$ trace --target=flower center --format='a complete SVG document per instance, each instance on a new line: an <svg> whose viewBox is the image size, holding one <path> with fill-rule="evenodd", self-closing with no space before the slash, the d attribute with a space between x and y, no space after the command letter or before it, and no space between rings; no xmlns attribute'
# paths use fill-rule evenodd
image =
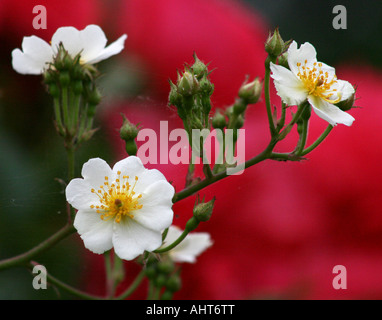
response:
<svg viewBox="0 0 382 320"><path fill-rule="evenodd" d="M307 89L309 93L307 94L316 96L328 102L333 104L339 102L341 99L341 93L337 92L337 89L331 89L333 84L337 83L335 74L332 79L329 79L329 75L328 72L323 73L322 67L322 63L313 62L313 68L307 67L307 61L306 59L303 66L298 61L297 66L299 71L297 75L301 80ZM337 95L337 99L331 99L332 95Z"/></svg>
<svg viewBox="0 0 382 320"><path fill-rule="evenodd" d="M129 177L124 175L121 179L121 172L117 171L118 176L114 183L109 184L109 179L106 175L104 185L101 185L97 191L91 188L91 192L97 195L101 205L92 205L89 207L96 210L96 212L101 214L101 220L107 220L114 218L118 224L125 215L130 218L134 218L132 212L138 209L141 209L143 205L139 204L139 200L142 196L141 194L137 195L134 189L138 180L136 175L134 183L132 186L128 181Z"/></svg>

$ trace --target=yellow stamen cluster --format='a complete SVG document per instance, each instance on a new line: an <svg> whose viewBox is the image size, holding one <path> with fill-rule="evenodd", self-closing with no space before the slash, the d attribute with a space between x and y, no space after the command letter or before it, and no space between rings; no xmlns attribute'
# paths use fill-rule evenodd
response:
<svg viewBox="0 0 382 320"><path fill-rule="evenodd" d="M332 79L329 80L329 76L328 72L323 73L322 67L322 63L313 62L313 68L307 67L307 61L306 59L303 67L299 61L297 65L299 71L297 75L302 81L309 92L308 95L313 95L319 97L328 102L333 104L339 102L341 99L341 93L337 92L337 89L331 89L331 86L337 82L335 74ZM337 95L337 99L330 99L333 95Z"/></svg>
<svg viewBox="0 0 382 320"><path fill-rule="evenodd" d="M100 186L98 190L91 189L91 192L97 195L101 205L92 205L89 207L96 210L96 212L101 214L101 220L107 220L114 218L118 224L124 216L131 218L135 217L132 212L143 207L141 203L140 205L138 200L143 196L141 194L137 195L134 189L138 181L138 177L136 175L133 186L128 182L129 176L121 176L121 172L118 170L116 182L109 185L109 177L105 176L105 180L104 184Z"/></svg>

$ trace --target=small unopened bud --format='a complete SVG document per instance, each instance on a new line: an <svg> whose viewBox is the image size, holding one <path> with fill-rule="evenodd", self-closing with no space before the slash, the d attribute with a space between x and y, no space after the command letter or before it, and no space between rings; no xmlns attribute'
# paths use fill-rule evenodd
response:
<svg viewBox="0 0 382 320"><path fill-rule="evenodd" d="M288 52L285 52L281 54L278 58L278 65L282 66L288 69L289 69L288 56Z"/></svg>
<svg viewBox="0 0 382 320"><path fill-rule="evenodd" d="M247 107L247 104L245 100L241 98L237 98L239 99L236 99L234 104L233 107L233 112L237 115L244 113Z"/></svg>
<svg viewBox="0 0 382 320"><path fill-rule="evenodd" d="M180 290L182 285L182 282L180 277L177 272L168 279L165 285L167 290L168 290L171 292L175 292Z"/></svg>
<svg viewBox="0 0 382 320"><path fill-rule="evenodd" d="M252 82L248 83L244 82L240 89L239 90L238 96L244 100L247 104L252 104L256 103L259 99L261 95L262 89L262 83L257 76Z"/></svg>
<svg viewBox="0 0 382 320"><path fill-rule="evenodd" d="M191 68L194 74L198 80L202 79L203 77L208 75L208 69L206 65L196 56L196 53L194 53L194 59L195 61Z"/></svg>
<svg viewBox="0 0 382 320"><path fill-rule="evenodd" d="M190 96L194 94L198 91L199 84L196 78L193 74L188 71L186 71L180 79L178 85L178 93L185 96Z"/></svg>
<svg viewBox="0 0 382 320"><path fill-rule="evenodd" d="M343 111L347 111L351 109L354 105L355 99L355 94L352 94L348 99L341 101L335 105L338 107Z"/></svg>
<svg viewBox="0 0 382 320"><path fill-rule="evenodd" d="M120 136L125 142L125 146L126 152L130 155L136 155L137 151L137 146L135 140L138 134L139 130L137 126L133 124L126 118L124 114L122 114L123 119L123 123L120 129Z"/></svg>
<svg viewBox="0 0 382 320"><path fill-rule="evenodd" d="M168 101L169 99L169 105L174 105L172 106L180 107L182 102L182 98L181 94L178 93L176 85L169 80L170 85L171 89L170 91Z"/></svg>
<svg viewBox="0 0 382 320"><path fill-rule="evenodd" d="M92 105L97 105L101 102L102 96L100 92L97 88L95 88L89 93L88 98L88 103Z"/></svg>
<svg viewBox="0 0 382 320"><path fill-rule="evenodd" d="M60 95L60 90L58 86L54 83L53 83L49 85L48 90L50 95L54 98L58 98Z"/></svg>
<svg viewBox="0 0 382 320"><path fill-rule="evenodd" d="M213 128L218 129L218 128L221 129L225 128L227 125L226 117L223 114L222 115L218 109L212 119L212 124Z"/></svg>
<svg viewBox="0 0 382 320"><path fill-rule="evenodd" d="M200 80L199 85L200 91L202 95L207 96L211 96L214 90L214 85L208 80L207 76L205 76Z"/></svg>
<svg viewBox="0 0 382 320"><path fill-rule="evenodd" d="M275 57L279 56L284 50L284 42L279 33L278 29L276 27L276 29L272 35L270 34L265 44L265 49L268 54Z"/></svg>
<svg viewBox="0 0 382 320"><path fill-rule="evenodd" d="M62 87L68 87L70 83L71 79L70 78L69 72L67 71L61 71L59 75L59 81Z"/></svg>
<svg viewBox="0 0 382 320"><path fill-rule="evenodd" d="M139 130L137 126L133 124L128 120L124 114L121 114L123 118L123 123L120 129L120 137L124 140L126 141L133 140L137 137Z"/></svg>
<svg viewBox="0 0 382 320"><path fill-rule="evenodd" d="M81 80L75 80L73 83L73 92L78 95L80 95L83 91L83 84Z"/></svg>
<svg viewBox="0 0 382 320"><path fill-rule="evenodd" d="M193 215L196 219L196 220L200 222L203 221L203 222L208 221L211 217L213 210L215 199L214 197L211 201L207 202L203 202L196 204L193 210Z"/></svg>

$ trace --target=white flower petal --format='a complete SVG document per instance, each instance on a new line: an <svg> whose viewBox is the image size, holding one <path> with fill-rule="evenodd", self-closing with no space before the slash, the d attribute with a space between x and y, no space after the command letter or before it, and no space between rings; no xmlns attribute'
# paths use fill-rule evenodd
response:
<svg viewBox="0 0 382 320"><path fill-rule="evenodd" d="M128 176L133 178L140 175L146 170L143 165L142 161L138 157L134 156L130 156L118 162L113 166L113 171L115 174L119 171L121 172L121 176Z"/></svg>
<svg viewBox="0 0 382 320"><path fill-rule="evenodd" d="M337 80L337 84L336 82L331 88L332 89L337 89L337 92L341 93L341 101L346 100L352 96L355 92L355 90L353 86L347 81L343 80Z"/></svg>
<svg viewBox="0 0 382 320"><path fill-rule="evenodd" d="M188 234L186 238L177 246L173 249L169 251L170 257L176 262L182 262L195 263L198 256L213 244L209 234L204 232L194 232ZM170 244L176 240L182 233L181 229L175 226L171 226L169 229L165 240L166 246Z"/></svg>
<svg viewBox="0 0 382 320"><path fill-rule="evenodd" d="M95 205L99 204L99 198L93 193L90 192L93 187L89 184L89 182L81 178L77 178L70 181L65 190L66 196L67 201L77 210L84 209L89 209L91 205Z"/></svg>
<svg viewBox="0 0 382 320"><path fill-rule="evenodd" d="M100 52L99 55L93 58L88 60L87 63L94 64L106 59L121 52L124 48L124 43L127 37L126 33L125 35L123 35L118 39Z"/></svg>
<svg viewBox="0 0 382 320"><path fill-rule="evenodd" d="M148 229L136 222L132 219L122 219L120 223L115 223L114 226L113 239L112 239L115 252L121 259L130 260L134 259L145 251L152 251L156 249L161 245L162 241L162 237L161 232L159 232Z"/></svg>
<svg viewBox="0 0 382 320"><path fill-rule="evenodd" d="M301 45L299 49L297 49L297 44L294 40L290 45L288 49L288 63L291 71L292 71L296 76L299 71L298 66L297 68L297 63L301 63L303 66L306 60L307 62L306 66L307 65L308 67L312 67L314 62L317 62L316 56L317 54L315 49L314 46L307 42Z"/></svg>
<svg viewBox="0 0 382 320"><path fill-rule="evenodd" d="M105 181L105 177L109 177L109 181L114 179L114 174L108 164L103 160L99 158L93 158L84 164L81 173L83 177L88 183L92 188L97 189L102 185L103 185Z"/></svg>
<svg viewBox="0 0 382 320"><path fill-rule="evenodd" d="M81 43L82 48L81 55L81 61L84 63L92 63L91 61L96 58L101 54L105 47L107 42L107 39L103 31L99 26L95 25L89 25L83 30L79 31L79 36Z"/></svg>
<svg viewBox="0 0 382 320"><path fill-rule="evenodd" d="M165 181L157 181L146 188L141 199L142 208L137 210L133 214L135 220L147 228L158 231L160 232L171 225L173 218L172 201L175 191L172 185Z"/></svg>
<svg viewBox="0 0 382 320"><path fill-rule="evenodd" d="M84 47L80 35L80 31L73 27L61 27L56 31L52 37L51 43L53 51L56 53L58 52L59 44L62 43L65 49L70 55L72 57L74 57L84 49Z"/></svg>
<svg viewBox="0 0 382 320"><path fill-rule="evenodd" d="M355 119L349 114L341 110L337 107L333 105L318 97L309 95L308 100L312 106L315 113L320 117L328 122L333 126L337 124L344 124L350 127Z"/></svg>
<svg viewBox="0 0 382 320"><path fill-rule="evenodd" d="M304 85L302 81L298 78L289 70L281 66L271 63L270 67L272 72L272 77L274 80L274 84L276 88L278 94L287 105L298 105L307 99L308 92Z"/></svg>
<svg viewBox="0 0 382 320"><path fill-rule="evenodd" d="M112 220L105 221L101 219L99 214L97 214L95 210L79 210L75 216L74 225L84 242L85 247L95 253L100 254L106 251L111 249L113 245L112 241L113 229L113 225L114 221Z"/></svg>
<svg viewBox="0 0 382 320"><path fill-rule="evenodd" d="M135 190L139 193L144 193L148 187L150 187L153 183L154 182L162 181L168 184L167 180L165 177L159 170L155 169L145 169L145 171L140 174Z"/></svg>
<svg viewBox="0 0 382 320"><path fill-rule="evenodd" d="M19 48L12 51L12 63L13 67L18 73L25 74L32 74L36 75L41 74L48 65L53 59L53 52L49 44L40 38L35 36L28 37L24 37L22 44L22 52Z"/></svg>

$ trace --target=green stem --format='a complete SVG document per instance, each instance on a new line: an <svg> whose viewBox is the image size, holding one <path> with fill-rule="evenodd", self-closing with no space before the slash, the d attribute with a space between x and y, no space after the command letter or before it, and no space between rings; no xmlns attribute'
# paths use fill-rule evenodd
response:
<svg viewBox="0 0 382 320"><path fill-rule="evenodd" d="M71 181L74 177L75 179L75 153L74 146L67 146L66 150L67 152L68 171L68 181Z"/></svg>
<svg viewBox="0 0 382 320"><path fill-rule="evenodd" d="M153 251L155 253L163 253L168 251L172 249L178 245L181 242L185 239L189 232L189 230L185 229L181 235L172 243L166 247L158 249Z"/></svg>
<svg viewBox="0 0 382 320"><path fill-rule="evenodd" d="M73 94L73 100L72 98L73 103L71 113L72 111L72 121L71 125L72 125L71 129L72 135L76 135L74 134L78 131L79 121L79 113L80 109L81 95L77 94Z"/></svg>
<svg viewBox="0 0 382 320"><path fill-rule="evenodd" d="M280 131L283 127L285 123L286 113L286 109L287 107L285 103L283 101L282 103L281 116L277 126L277 131L280 132Z"/></svg>
<svg viewBox="0 0 382 320"><path fill-rule="evenodd" d="M277 160L297 160L301 159L301 157L311 152L312 151L321 144L324 139L326 138L333 128L334 127L330 125L329 124L325 130L315 142L307 148L302 151L301 153L297 154L293 154L293 152L289 153L272 153L270 157L270 159Z"/></svg>
<svg viewBox="0 0 382 320"><path fill-rule="evenodd" d="M135 291L141 283L145 276L145 270L143 269L137 276L132 284L120 295L115 299L120 300L121 300L125 299Z"/></svg>
<svg viewBox="0 0 382 320"><path fill-rule="evenodd" d="M55 118L56 124L60 134L63 135L64 135L64 128L62 122L61 112L60 107L60 102L59 98L54 98L54 108Z"/></svg>
<svg viewBox="0 0 382 320"><path fill-rule="evenodd" d="M301 152L301 156L303 156L311 152L312 151L326 138L333 128L333 126L329 124L325 130L315 142L307 148L305 149Z"/></svg>
<svg viewBox="0 0 382 320"><path fill-rule="evenodd" d="M190 186L175 194L172 200L174 203L186 198L191 195L204 188L226 177L227 177L227 171L223 171L214 175L209 179L205 179L198 183L194 185ZM245 168L252 166L264 160L271 158L272 152L277 142L277 139L271 139L270 143L264 151L255 157L245 162Z"/></svg>
<svg viewBox="0 0 382 320"><path fill-rule="evenodd" d="M115 288L114 283L113 271L111 259L111 250L108 251L104 253L106 280L106 285L107 297L111 299L114 295Z"/></svg>
<svg viewBox="0 0 382 320"><path fill-rule="evenodd" d="M72 225L68 224L67 225L54 234L46 240L42 242L38 245L30 250L24 253L14 257L0 261L0 271L14 266L21 265L25 263L30 261L33 257L46 251L71 234L75 232L75 228Z"/></svg>
<svg viewBox="0 0 382 320"><path fill-rule="evenodd" d="M62 105L63 115L65 126L65 127L69 129L71 127L70 122L69 112L68 99L68 89L67 87L63 87L62 90Z"/></svg>
<svg viewBox="0 0 382 320"><path fill-rule="evenodd" d="M302 127L302 131L299 137L299 141L298 142L295 150L294 153L298 156L302 153L306 144L307 139L308 131L309 120L305 119L303 121Z"/></svg>
<svg viewBox="0 0 382 320"><path fill-rule="evenodd" d="M264 87L264 91L266 107L269 125L271 136L272 137L276 136L277 134L273 119L273 115L271 107L270 92L270 62L276 62L269 56L268 56L265 62L265 66Z"/></svg>

